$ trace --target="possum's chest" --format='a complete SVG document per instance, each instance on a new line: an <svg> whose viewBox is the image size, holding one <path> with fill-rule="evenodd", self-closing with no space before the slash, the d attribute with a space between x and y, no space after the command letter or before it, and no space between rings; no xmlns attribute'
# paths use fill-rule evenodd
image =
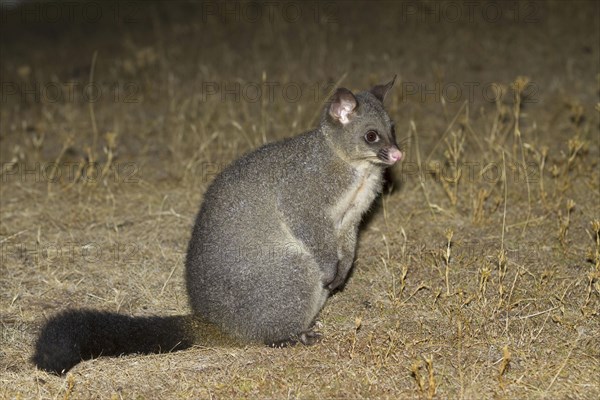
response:
<svg viewBox="0 0 600 400"><path fill-rule="evenodd" d="M356 227L359 223L363 215L368 209L381 189L382 181L382 172L378 169L367 166L356 170L355 177L351 184L342 194L339 201L331 208L331 215L337 232L344 231L351 227Z"/></svg>

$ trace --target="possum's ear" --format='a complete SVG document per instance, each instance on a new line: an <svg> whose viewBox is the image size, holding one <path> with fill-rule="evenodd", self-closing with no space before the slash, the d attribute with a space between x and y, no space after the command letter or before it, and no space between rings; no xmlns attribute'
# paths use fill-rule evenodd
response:
<svg viewBox="0 0 600 400"><path fill-rule="evenodd" d="M379 100L383 103L387 93L393 86L395 82L397 75L395 75L393 79L389 82L387 84L379 85L374 86L370 91L371 95L372 94Z"/></svg>
<svg viewBox="0 0 600 400"><path fill-rule="evenodd" d="M329 115L335 120L345 125L350 122L351 115L352 115L358 104L356 99L350 90L343 88L338 88L329 101Z"/></svg>

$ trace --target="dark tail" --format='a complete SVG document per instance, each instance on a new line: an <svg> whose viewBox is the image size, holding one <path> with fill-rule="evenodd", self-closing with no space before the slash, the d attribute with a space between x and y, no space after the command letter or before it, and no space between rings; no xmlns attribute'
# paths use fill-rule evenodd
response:
<svg viewBox="0 0 600 400"><path fill-rule="evenodd" d="M35 347L35 353L32 359L38 368L58 374L63 374L81 361L103 356L117 356L125 354L138 353L146 354L177 351L194 345L193 335L188 334L193 323L191 316L153 317L132 317L120 314L89 310L70 310L52 317L43 327Z"/></svg>

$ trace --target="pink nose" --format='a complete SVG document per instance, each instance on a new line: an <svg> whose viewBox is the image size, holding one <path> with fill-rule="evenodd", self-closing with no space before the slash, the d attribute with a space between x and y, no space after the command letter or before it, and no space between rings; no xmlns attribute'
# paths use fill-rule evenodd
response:
<svg viewBox="0 0 600 400"><path fill-rule="evenodd" d="M393 163L394 163L402 159L402 155L403 156L400 150L396 148L391 148L389 154L389 160Z"/></svg>

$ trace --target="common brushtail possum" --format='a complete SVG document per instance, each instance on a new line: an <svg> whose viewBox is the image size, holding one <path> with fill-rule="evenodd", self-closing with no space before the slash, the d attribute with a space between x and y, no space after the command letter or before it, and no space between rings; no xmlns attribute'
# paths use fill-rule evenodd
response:
<svg viewBox="0 0 600 400"><path fill-rule="evenodd" d="M187 290L192 311L190 316L154 317L133 317L115 313L87 310L68 310L51 317L42 328L35 347L33 361L39 368L59 374L67 371L80 361L100 356L175 351L195 344L220 345L256 342L277 346L296 343L313 344L320 336L311 327L330 294L344 284L354 259L359 222L382 188L384 169L400 161L403 156L397 145L393 123L383 106L384 98L395 82L390 82L356 94L345 88L338 88L324 108L319 124L314 130L278 142L267 144L243 156L223 170L210 184L195 222L185 261Z"/></svg>

